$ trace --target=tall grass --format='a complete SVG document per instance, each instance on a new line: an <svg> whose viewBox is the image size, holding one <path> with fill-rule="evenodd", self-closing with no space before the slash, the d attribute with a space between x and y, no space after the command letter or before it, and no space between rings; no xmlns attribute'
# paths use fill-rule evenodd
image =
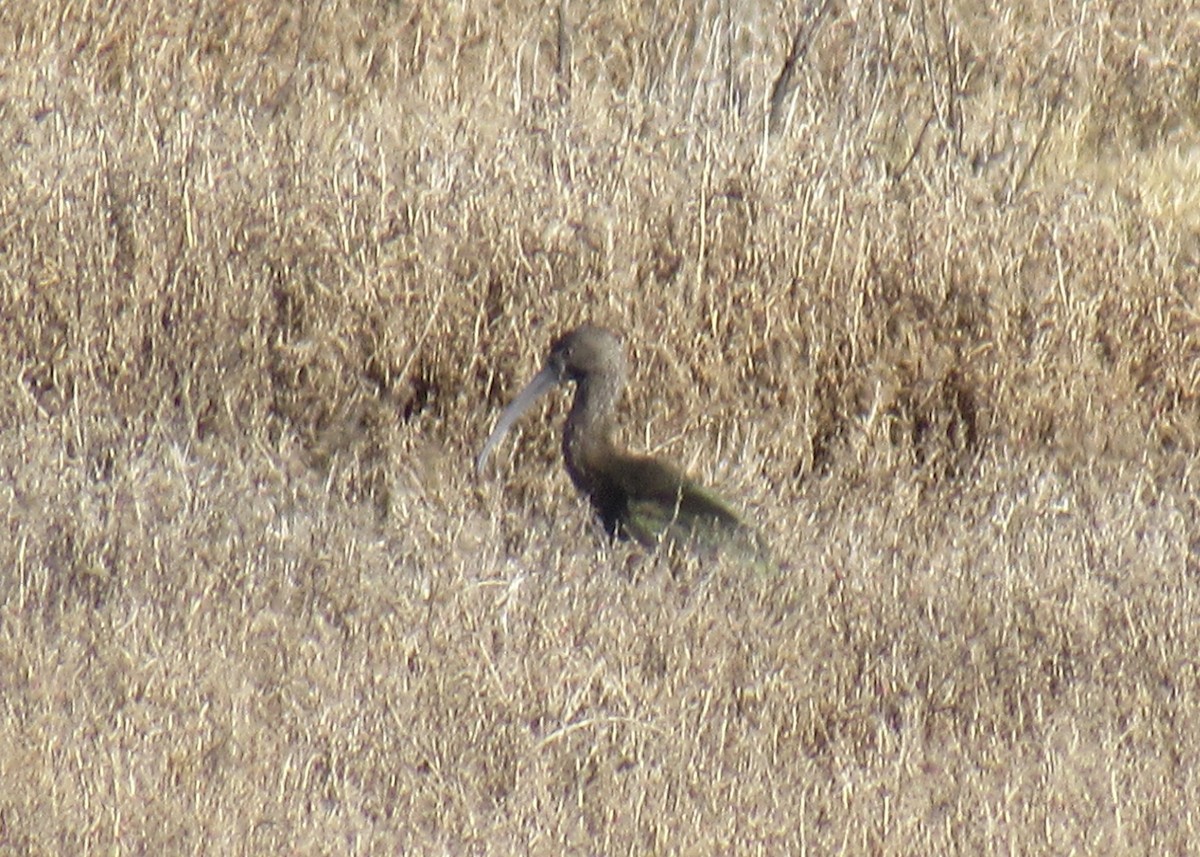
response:
<svg viewBox="0 0 1200 857"><path fill-rule="evenodd" d="M662 4L58 3L0 8L0 558L0 851L19 853L660 853L1187 853L1198 840L1200 489L1200 16L1179 4L771 4ZM627 444L677 460L752 516L783 561L778 576L607 544L560 469L561 399L529 417L483 481L468 466L502 402L533 372L553 335L587 319L622 331L634 370L622 420Z"/></svg>

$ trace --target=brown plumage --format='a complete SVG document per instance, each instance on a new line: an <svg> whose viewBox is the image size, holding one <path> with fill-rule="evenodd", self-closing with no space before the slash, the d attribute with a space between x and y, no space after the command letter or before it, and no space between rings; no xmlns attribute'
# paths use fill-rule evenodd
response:
<svg viewBox="0 0 1200 857"><path fill-rule="evenodd" d="M572 382L576 385L575 397L563 431L562 448L566 467L577 489L587 497L610 536L633 539L652 547L664 538L692 538L709 545L737 543L761 557L766 551L760 539L722 499L689 479L671 464L652 457L631 454L618 448L612 440L613 418L627 379L627 366L620 340L610 331L587 324L560 337L552 345L544 367L504 411L477 459L477 470L482 470L491 452L515 422L542 394L558 384Z"/></svg>

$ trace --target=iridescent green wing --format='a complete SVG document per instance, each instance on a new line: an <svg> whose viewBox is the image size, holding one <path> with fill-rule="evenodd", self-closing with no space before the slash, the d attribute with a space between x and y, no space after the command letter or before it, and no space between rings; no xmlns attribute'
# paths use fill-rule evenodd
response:
<svg viewBox="0 0 1200 857"><path fill-rule="evenodd" d="M619 488L627 499L619 523L624 533L646 545L655 545L665 536L676 538L695 537L702 541L715 543L726 540L730 535L746 528L734 510L717 495L683 476L676 468L654 459L638 458L622 462L623 466L616 468Z"/></svg>

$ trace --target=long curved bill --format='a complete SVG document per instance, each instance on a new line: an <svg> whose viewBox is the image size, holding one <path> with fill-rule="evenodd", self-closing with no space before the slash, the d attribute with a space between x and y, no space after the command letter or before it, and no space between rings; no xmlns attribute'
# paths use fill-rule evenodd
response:
<svg viewBox="0 0 1200 857"><path fill-rule="evenodd" d="M491 453L504 437L512 426L533 404L543 394L559 383L558 375L551 366L547 365L533 378L501 414L496 426L476 459L476 472L481 473Z"/></svg>

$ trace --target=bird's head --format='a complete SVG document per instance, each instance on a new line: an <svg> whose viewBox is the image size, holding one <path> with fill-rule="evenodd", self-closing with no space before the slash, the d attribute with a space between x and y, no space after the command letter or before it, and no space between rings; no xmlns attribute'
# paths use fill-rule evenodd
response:
<svg viewBox="0 0 1200 857"><path fill-rule="evenodd" d="M570 381L586 386L592 378L602 378L614 382L611 386L619 391L626 375L626 365L621 339L610 331L594 325L584 325L563 335L554 341L543 368L518 395L501 414L496 426L476 460L477 471L481 471L492 451L520 416L528 410L538 398L554 386Z"/></svg>
<svg viewBox="0 0 1200 857"><path fill-rule="evenodd" d="M619 338L609 330L591 325L584 325L563 335L553 342L546 363L546 368L562 383L568 381L582 382L591 376L603 373L617 374L624 377L626 367L622 344Z"/></svg>

